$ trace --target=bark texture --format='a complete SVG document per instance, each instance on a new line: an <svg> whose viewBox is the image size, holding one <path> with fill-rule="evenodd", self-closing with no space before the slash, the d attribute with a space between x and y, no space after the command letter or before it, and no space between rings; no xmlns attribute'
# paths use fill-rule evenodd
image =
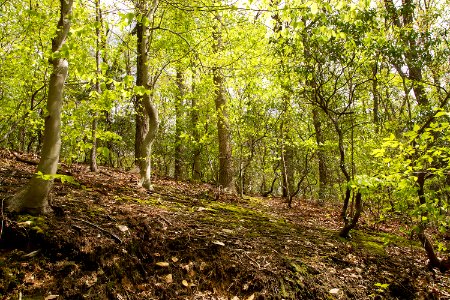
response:
<svg viewBox="0 0 450 300"><path fill-rule="evenodd" d="M282 196L285 198L291 208L292 197L292 193L294 190L294 168L293 164L294 154L292 147L288 144L287 139L288 141L287 135L284 129L285 125L283 120L280 130L281 136L281 147L280 152L282 167L281 165L282 179Z"/></svg>
<svg viewBox="0 0 450 300"><path fill-rule="evenodd" d="M139 185L149 190L152 190L151 177L151 158L152 146L157 133L159 123L158 112L152 101L151 92L153 85L150 85L148 58L149 44L149 27L145 19L152 19L158 6L158 1L155 0L150 3L146 1L139 1L136 6L137 12L141 17L136 25L137 43L137 71L136 86L143 87L147 90L145 93L136 95L136 127L135 150L135 156L140 172L140 178Z"/></svg>
<svg viewBox="0 0 450 300"><path fill-rule="evenodd" d="M184 177L183 167L184 163L183 154L184 151L182 143L181 136L183 132L183 124L182 126L183 118L183 101L185 94L184 78L184 74L181 70L177 69L176 76L176 82L178 90L178 93L175 105L176 116L175 133L175 156L174 158L175 162L174 171L174 175L175 179L183 179Z"/></svg>
<svg viewBox="0 0 450 300"><path fill-rule="evenodd" d="M322 130L322 123L320 119L319 113L319 109L315 107L312 112L313 112L313 124L315 131L315 136L318 149L317 152L318 161L319 181L319 189L318 193L319 203L323 202L326 196L326 188L328 183L327 176L326 158L324 148L323 150L323 145L325 141Z"/></svg>
<svg viewBox="0 0 450 300"><path fill-rule="evenodd" d="M191 100L191 121L192 133L195 144L194 145L192 156L192 179L197 181L201 179L201 167L200 162L201 154L200 137L200 133L197 127L199 122L199 113L197 104L197 100L194 96ZM195 88L193 85L193 91Z"/></svg>
<svg viewBox="0 0 450 300"><path fill-rule="evenodd" d="M57 173L61 144L61 114L64 84L68 73L68 63L66 59L62 58L57 58L57 54L65 42L70 28L70 17L72 10L73 0L60 0L60 18L58 24L58 29L56 35L52 40L52 52L55 56L49 60L53 67L52 73L50 77L47 104L47 110L48 114L45 119L44 137L42 146L41 157L37 169L37 173L41 173L46 177L36 175L31 179L27 186L9 200L7 204L7 210L21 213L40 214L49 212L51 209L49 205L48 196L53 184L53 176Z"/></svg>
<svg viewBox="0 0 450 300"><path fill-rule="evenodd" d="M233 177L232 154L231 139L231 133L230 135L227 107L227 100L225 96L224 81L224 77L220 67L215 67L213 70L213 80L215 87L215 102L217 114L218 139L219 143L219 169L218 184L226 191L231 192L235 192L235 189ZM220 23L221 19L218 15L216 18L219 24L215 29L214 36L214 52L218 53L223 49L222 37L220 27Z"/></svg>
<svg viewBox="0 0 450 300"><path fill-rule="evenodd" d="M101 94L100 81L101 70L100 67L101 53L100 49L101 35L101 30L100 32L102 21L100 5L100 0L95 0L96 12L96 20L97 24L96 31L96 74L95 91L97 92L97 96ZM97 160L97 136L98 116L98 112L94 110L93 116L91 132L92 147L91 151L90 164L90 169L93 173L98 171Z"/></svg>
<svg viewBox="0 0 450 300"><path fill-rule="evenodd" d="M450 269L450 260L443 260L439 259L434 248L432 243L425 233L425 231L427 226L425 221L421 221L418 227L418 238L425 250L428 258L429 263L428 264L430 268L437 268L444 272ZM419 202L422 206L426 204L426 199L425 192L424 188L426 179L426 175L423 171L417 175L418 194ZM427 213L422 213L421 218L422 220L427 217Z"/></svg>
<svg viewBox="0 0 450 300"><path fill-rule="evenodd" d="M405 46L404 57L405 55L405 62L408 68L408 78L412 81L412 85L417 104L423 107L428 105L429 103L423 84L422 65L423 65L422 60L419 54L420 51L417 39L415 38L411 29L415 25L413 24L414 18L414 9L415 5L413 0L402 0L402 7L399 11L396 7L393 0L384 0L386 10L394 26L406 30L402 34L402 40ZM393 60L397 70L401 70L400 65L401 58L396 56ZM406 76L403 72L399 72L402 77Z"/></svg>
<svg viewBox="0 0 450 300"><path fill-rule="evenodd" d="M378 126L380 122L379 117L379 116L380 94L378 88L378 82L377 78L378 70L377 62L376 61L373 65L372 70L373 79L372 80L372 85L373 105L373 123L377 126L376 128L376 132L378 132Z"/></svg>
<svg viewBox="0 0 450 300"><path fill-rule="evenodd" d="M346 238L350 236L349 235L350 230L356 227L357 223L362 212L362 196L359 190L356 194L355 199L355 212L352 218L349 220L345 212L344 217L344 219L345 223L339 234L339 236ZM350 192L348 188L345 196L349 198L350 194ZM348 205L348 201L347 199L347 203Z"/></svg>

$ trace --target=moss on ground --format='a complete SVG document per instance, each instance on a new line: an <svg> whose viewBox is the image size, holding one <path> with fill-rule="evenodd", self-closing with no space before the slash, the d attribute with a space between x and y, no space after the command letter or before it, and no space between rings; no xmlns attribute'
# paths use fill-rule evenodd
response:
<svg viewBox="0 0 450 300"><path fill-rule="evenodd" d="M382 256L386 256L386 248L389 246L399 246L406 247L410 246L419 247L417 243L400 236L383 232L368 233L360 230L353 230L352 233L351 244L357 248L362 248L370 253Z"/></svg>

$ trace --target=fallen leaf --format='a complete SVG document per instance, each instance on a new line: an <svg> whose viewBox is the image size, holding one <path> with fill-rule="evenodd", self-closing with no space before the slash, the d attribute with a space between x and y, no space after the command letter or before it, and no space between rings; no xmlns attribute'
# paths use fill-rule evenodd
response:
<svg viewBox="0 0 450 300"><path fill-rule="evenodd" d="M171 260L175 263L179 261L180 260L176 257L172 257Z"/></svg>
<svg viewBox="0 0 450 300"><path fill-rule="evenodd" d="M188 264L182 265L181 264L181 268L187 271L188 272L192 269L194 264L192 263L194 262L189 262Z"/></svg>
<svg viewBox="0 0 450 300"><path fill-rule="evenodd" d="M169 263L167 262L158 262L155 264L161 267L168 267L169 265Z"/></svg>
<svg viewBox="0 0 450 300"><path fill-rule="evenodd" d="M41 249L39 249L34 251L33 251L27 254L23 255L24 258L29 258L34 257L41 252Z"/></svg>
<svg viewBox="0 0 450 300"><path fill-rule="evenodd" d="M187 281L186 280L182 280L182 285L186 287L190 286L189 285Z"/></svg>
<svg viewBox="0 0 450 300"><path fill-rule="evenodd" d="M96 276L94 275L93 274L92 278L89 278L85 280L85 284L87 287L91 287L92 286L96 283L97 283L97 279L98 280Z"/></svg>
<svg viewBox="0 0 450 300"><path fill-rule="evenodd" d="M169 274L164 277L166 283L172 283L173 281L173 279L172 274Z"/></svg>
<svg viewBox="0 0 450 300"><path fill-rule="evenodd" d="M340 291L340 289L338 288L334 288L330 290L329 293L334 294L338 294Z"/></svg>
<svg viewBox="0 0 450 300"><path fill-rule="evenodd" d="M49 295L45 297L44 300L49 300L56 299L60 296L58 295Z"/></svg>
<svg viewBox="0 0 450 300"><path fill-rule="evenodd" d="M226 245L222 242L218 241L213 241L212 243L217 245L224 246Z"/></svg>
<svg viewBox="0 0 450 300"><path fill-rule="evenodd" d="M255 296L253 293L252 295L247 298L246 300L253 300Z"/></svg>
<svg viewBox="0 0 450 300"><path fill-rule="evenodd" d="M17 225L20 226L24 227L31 226L32 224L32 222L30 221L26 221L24 222L18 222Z"/></svg>
<svg viewBox="0 0 450 300"><path fill-rule="evenodd" d="M122 232L125 232L129 230L127 226L123 225L117 225L118 229Z"/></svg>

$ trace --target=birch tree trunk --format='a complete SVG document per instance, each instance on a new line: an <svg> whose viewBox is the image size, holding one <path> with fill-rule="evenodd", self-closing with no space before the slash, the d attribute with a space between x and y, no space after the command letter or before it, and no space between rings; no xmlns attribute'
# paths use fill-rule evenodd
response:
<svg viewBox="0 0 450 300"><path fill-rule="evenodd" d="M70 17L72 10L73 0L60 0L60 18L58 24L58 29L56 35L52 40L52 52L54 56L49 60L53 67L52 73L50 77L47 104L47 115L45 119L44 137L43 142L40 161L37 168L38 174L33 177L25 188L20 191L9 200L6 206L9 211L24 213L37 214L47 213L51 211L49 204L48 197L50 191L53 185L53 176L56 174L58 165L61 145L61 114L64 84L68 73L68 61L64 58L58 58L57 54L65 42L70 28ZM44 174L45 178L40 174Z"/></svg>

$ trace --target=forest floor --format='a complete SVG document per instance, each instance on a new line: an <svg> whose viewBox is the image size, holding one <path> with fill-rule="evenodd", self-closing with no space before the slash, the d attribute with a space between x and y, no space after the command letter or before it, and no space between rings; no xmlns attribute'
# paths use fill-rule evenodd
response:
<svg viewBox="0 0 450 300"><path fill-rule="evenodd" d="M195 184L155 178L155 191L151 193L137 187L137 174L101 167L98 173L90 173L87 166L74 164L70 166L61 164L61 173L73 176L77 183L55 182L52 199L53 213L46 217L16 216L2 212L2 230L0 244L0 299L280 299L450 299L450 276L426 268L425 252L416 241L408 239L397 227L384 225L377 230L372 229L364 219L349 241L336 236L340 226L338 205L317 206L314 202L295 200L291 210L279 198L239 197L219 194L213 186L206 184ZM28 182L36 167L20 161L8 151L0 151L0 200L10 196Z"/></svg>

